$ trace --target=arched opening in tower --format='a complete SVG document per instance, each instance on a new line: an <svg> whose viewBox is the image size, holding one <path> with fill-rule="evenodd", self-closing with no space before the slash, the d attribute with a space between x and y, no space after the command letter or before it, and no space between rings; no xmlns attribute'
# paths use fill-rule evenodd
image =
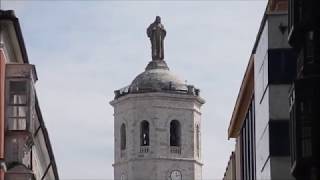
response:
<svg viewBox="0 0 320 180"><path fill-rule="evenodd" d="M197 155L199 158L200 154L200 128L198 124L196 126L196 143Z"/></svg>
<svg viewBox="0 0 320 180"><path fill-rule="evenodd" d="M175 120L173 120L172 122L171 120L170 127L170 146L181 146L181 126L179 121Z"/></svg>
<svg viewBox="0 0 320 180"><path fill-rule="evenodd" d="M120 129L121 139L121 144L120 142L121 146L121 150L125 150L126 148L126 129L125 124L122 124Z"/></svg>
<svg viewBox="0 0 320 180"><path fill-rule="evenodd" d="M140 145L143 146L149 146L149 122L145 120L141 122L140 129Z"/></svg>

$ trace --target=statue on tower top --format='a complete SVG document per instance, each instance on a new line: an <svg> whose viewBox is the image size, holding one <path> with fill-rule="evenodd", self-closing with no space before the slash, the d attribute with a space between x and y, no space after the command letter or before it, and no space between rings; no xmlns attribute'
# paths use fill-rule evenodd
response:
<svg viewBox="0 0 320 180"><path fill-rule="evenodd" d="M156 17L155 21L151 24L149 26L147 29L147 34L150 39L152 48L152 60L163 60L164 58L164 44L163 42L166 35L166 31L161 23L161 19L160 16L156 16Z"/></svg>

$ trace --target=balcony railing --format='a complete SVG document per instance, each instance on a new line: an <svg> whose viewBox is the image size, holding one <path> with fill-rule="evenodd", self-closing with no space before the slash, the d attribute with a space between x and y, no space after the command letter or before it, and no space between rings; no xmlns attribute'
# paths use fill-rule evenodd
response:
<svg viewBox="0 0 320 180"><path fill-rule="evenodd" d="M177 146L170 146L170 153L175 154L181 154L181 147Z"/></svg>
<svg viewBox="0 0 320 180"><path fill-rule="evenodd" d="M140 146L140 153L149 153L149 146Z"/></svg>
<svg viewBox="0 0 320 180"><path fill-rule="evenodd" d="M135 94L139 93L152 92L160 92L158 91L167 92L172 92L182 94L191 94L197 96L201 95L200 94L200 90L191 85L183 84L173 84L169 82L170 83L165 83L164 82L163 87L160 88L162 89L149 87L143 88L134 88L130 86L127 86L118 90L114 91L115 97L115 99L125 95L134 93Z"/></svg>

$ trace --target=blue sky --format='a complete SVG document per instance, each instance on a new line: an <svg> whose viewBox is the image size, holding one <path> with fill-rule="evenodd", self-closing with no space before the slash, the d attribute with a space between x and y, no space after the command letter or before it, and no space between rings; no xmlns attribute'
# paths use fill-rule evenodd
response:
<svg viewBox="0 0 320 180"><path fill-rule="evenodd" d="M61 179L113 179L113 171L113 110L109 103L113 98L113 91L131 83L135 76L142 72L147 64L151 59L150 44L146 34L146 29L150 23L154 21L155 15L160 15L167 32L165 43L165 59L171 70L189 83L201 89L201 96L207 101L202 110L202 148L204 164L203 171L203 179L222 179L230 154L234 147L233 140L227 140L227 130L232 112L242 79L253 45L267 1L263 0L251 1L144 1L48 1L8 1L2 1L2 8L7 9L14 9L20 20L30 62L36 65L39 78L37 89L41 107L50 136L56 158Z"/></svg>

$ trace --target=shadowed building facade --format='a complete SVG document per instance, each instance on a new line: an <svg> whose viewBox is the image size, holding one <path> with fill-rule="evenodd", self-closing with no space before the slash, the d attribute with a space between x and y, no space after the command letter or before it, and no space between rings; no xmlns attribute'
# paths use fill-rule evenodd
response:
<svg viewBox="0 0 320 180"><path fill-rule="evenodd" d="M114 165L114 179L119 180L147 180L151 179L158 180L198 180L202 179L201 130L201 113L200 108L204 104L204 100L199 96L199 89L187 84L172 73L164 60L163 43L166 32L161 22L160 17L157 17L155 22L150 25L146 33L150 39L152 47L152 61L150 61L145 70L135 78L129 86L115 91L115 97L111 104L114 108Z"/></svg>
<svg viewBox="0 0 320 180"><path fill-rule="evenodd" d="M0 10L0 161L1 165L0 172L0 180L57 180L59 179L56 165L49 139L48 133L43 121L34 85L38 79L34 65L29 64L27 53L24 43L22 34L18 20L13 11L6 11Z"/></svg>
<svg viewBox="0 0 320 180"><path fill-rule="evenodd" d="M297 180L316 180L320 179L320 143L319 139L320 133L320 112L319 108L320 96L320 10L320 2L316 0L289 0L290 4L289 9L289 42L292 46L298 55L297 62L297 75L291 89L289 101L290 101L290 117L291 152L291 171Z"/></svg>

